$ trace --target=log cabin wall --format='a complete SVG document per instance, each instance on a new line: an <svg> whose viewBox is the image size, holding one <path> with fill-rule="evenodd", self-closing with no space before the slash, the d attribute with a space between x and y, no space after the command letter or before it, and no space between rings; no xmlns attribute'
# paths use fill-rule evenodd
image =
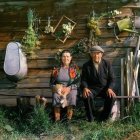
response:
<svg viewBox="0 0 140 140"><path fill-rule="evenodd" d="M131 9L121 7L129 3L123 3L117 0L115 1L107 0L67 0L40 0L36 1L30 0L27 1L23 0L16 0L12 2L8 0L0 1L0 94L7 94L11 95L20 93L25 94L36 95L38 94L47 96L51 98L51 92L49 86L49 80L51 68L57 64L54 58L59 49L64 49L69 48L73 46L81 39L85 38L89 38L89 32L87 28L87 20L89 13L93 10L98 13L102 13L107 12L108 7L111 9L119 9L123 12L120 16L128 15L132 15ZM27 12L29 8L34 9L41 20L39 27L39 31L41 44L40 48L37 52L38 57L35 60L28 56L28 73L26 77L20 81L16 83L13 82L8 79L5 74L3 68L4 59L6 46L9 42L17 40L17 41L21 41L24 35L28 25L27 20ZM107 28L107 18L103 18L100 22L100 28L102 32L100 39L100 45L102 45L105 51L104 57L110 60L113 66L115 73L116 87L118 94L120 94L121 78L120 79L121 72L121 68L120 66L121 62L121 58L125 57L128 48L133 49L136 44L136 40L131 41L127 46L124 43L126 38L125 34L121 34L120 39L121 37L122 42L117 41L114 35L112 28ZM68 17L77 23L70 38L67 39L65 43L60 42L55 39L52 35L44 33L44 29L47 23L47 17L50 16L52 20L50 25L55 26L63 15ZM16 103L15 97L6 96L0 96L0 104L15 105ZM80 56L74 57L74 61L82 68L83 63L87 61L87 58L84 54L83 56L79 55Z"/></svg>

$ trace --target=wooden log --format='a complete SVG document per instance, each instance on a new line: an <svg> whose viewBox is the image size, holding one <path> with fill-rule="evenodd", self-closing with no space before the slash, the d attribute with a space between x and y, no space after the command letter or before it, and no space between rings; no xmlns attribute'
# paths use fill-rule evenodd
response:
<svg viewBox="0 0 140 140"><path fill-rule="evenodd" d="M114 98L119 99L130 99L128 98L135 99L139 99L140 97L140 96L117 96Z"/></svg>
<svg viewBox="0 0 140 140"><path fill-rule="evenodd" d="M29 96L27 95L31 96L34 96L39 95L44 96L48 98L52 98L52 93L50 88L38 89L40 88L29 89L25 88L21 89L14 88L16 89L0 89L0 96L7 96L7 98L10 98L12 96L17 96L22 95Z"/></svg>

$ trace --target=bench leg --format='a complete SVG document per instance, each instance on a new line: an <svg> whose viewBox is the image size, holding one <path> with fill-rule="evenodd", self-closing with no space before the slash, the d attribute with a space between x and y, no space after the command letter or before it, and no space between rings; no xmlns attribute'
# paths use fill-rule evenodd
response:
<svg viewBox="0 0 140 140"><path fill-rule="evenodd" d="M21 107L24 106L22 107L30 106L30 98L26 98L18 97L17 100L17 107Z"/></svg>

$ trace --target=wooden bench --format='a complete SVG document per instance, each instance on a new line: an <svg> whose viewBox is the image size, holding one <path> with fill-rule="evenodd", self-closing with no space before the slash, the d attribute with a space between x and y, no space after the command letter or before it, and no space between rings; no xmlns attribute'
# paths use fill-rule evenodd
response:
<svg viewBox="0 0 140 140"><path fill-rule="evenodd" d="M11 97L16 98L17 106L20 107L23 103L23 107L25 104L25 107L32 105L35 105L36 104L36 100L35 99L36 95L39 95L37 94L33 95L27 94L22 94L18 93L20 94L0 94L0 96L5 96L9 98ZM116 96L116 101L118 101L120 106L119 105L120 112L120 116L121 118L125 116L125 111L126 107L127 107L125 103L127 100L140 99L140 96ZM52 102L52 97L50 97L42 95L43 97L47 98L48 103L51 104ZM31 103L32 98L34 101ZM81 98L80 101L81 102L82 102Z"/></svg>

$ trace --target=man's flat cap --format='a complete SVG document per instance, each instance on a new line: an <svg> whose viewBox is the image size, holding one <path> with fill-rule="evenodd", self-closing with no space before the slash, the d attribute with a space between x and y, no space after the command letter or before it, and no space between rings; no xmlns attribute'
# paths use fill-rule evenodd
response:
<svg viewBox="0 0 140 140"><path fill-rule="evenodd" d="M90 52L100 52L104 53L104 50L99 46L93 46L90 48Z"/></svg>

